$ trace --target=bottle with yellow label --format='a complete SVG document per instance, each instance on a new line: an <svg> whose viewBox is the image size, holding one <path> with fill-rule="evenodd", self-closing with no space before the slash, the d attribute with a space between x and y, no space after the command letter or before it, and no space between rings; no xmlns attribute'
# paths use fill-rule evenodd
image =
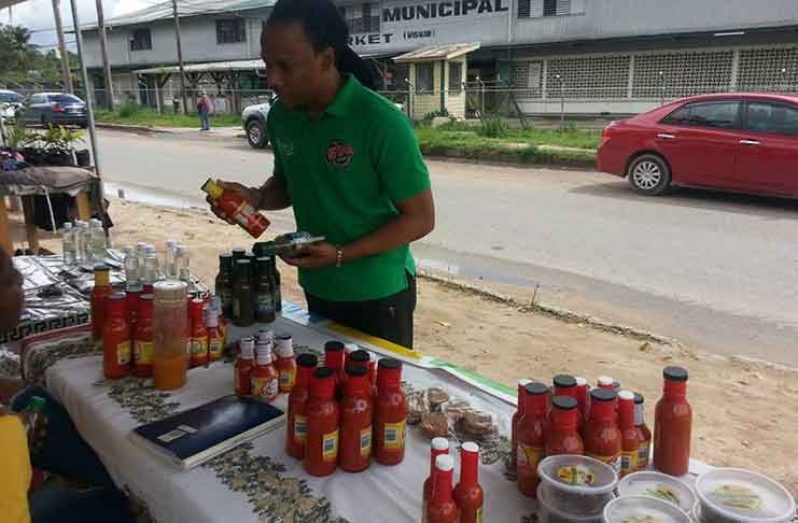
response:
<svg viewBox="0 0 798 523"><path fill-rule="evenodd" d="M340 412L338 404L335 398L335 389L336 383L334 370L328 367L319 367L314 371L310 384L309 396L306 407L307 426L304 467L307 472L314 476L326 476L332 474L337 467Z"/></svg>
<svg viewBox="0 0 798 523"><path fill-rule="evenodd" d="M374 451L377 462L384 465L395 465L403 462L405 451L405 437L407 410L406 398L401 385L402 362L393 358L383 358L378 362L377 381L377 395L375 404L374 427Z"/></svg>

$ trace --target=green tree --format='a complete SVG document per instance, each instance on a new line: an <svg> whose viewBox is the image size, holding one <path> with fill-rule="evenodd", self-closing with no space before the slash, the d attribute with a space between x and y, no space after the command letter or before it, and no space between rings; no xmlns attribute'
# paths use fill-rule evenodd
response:
<svg viewBox="0 0 798 523"><path fill-rule="evenodd" d="M0 77L10 73L16 73L25 71L29 69L35 59L36 51L34 47L30 44L30 31L23 27L15 26L11 26L0 24Z"/></svg>
<svg viewBox="0 0 798 523"><path fill-rule="evenodd" d="M42 53L35 45L30 43L31 33L27 28L0 24L0 83L27 85L33 84L62 85L61 67L59 55L54 49ZM73 68L80 65L76 54L70 53L70 63ZM77 79L73 73L73 84L77 86Z"/></svg>

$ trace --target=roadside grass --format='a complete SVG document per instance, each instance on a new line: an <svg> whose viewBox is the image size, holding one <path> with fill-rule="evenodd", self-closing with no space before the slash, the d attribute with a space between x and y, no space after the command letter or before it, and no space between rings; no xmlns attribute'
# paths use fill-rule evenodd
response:
<svg viewBox="0 0 798 523"><path fill-rule="evenodd" d="M159 115L155 110L147 108L136 108L132 110L130 106L122 104L116 111L112 112L105 110L96 110L96 120L101 123L106 123L155 127L182 127L189 128L193 127L200 128L199 116L195 113L183 114L174 114L171 110ZM239 115L219 114L212 116L211 126L224 127L235 127L241 125L241 119Z"/></svg>

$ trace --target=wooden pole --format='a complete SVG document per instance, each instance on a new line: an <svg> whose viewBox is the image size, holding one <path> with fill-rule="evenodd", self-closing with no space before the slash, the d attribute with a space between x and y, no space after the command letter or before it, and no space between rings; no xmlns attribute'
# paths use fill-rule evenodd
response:
<svg viewBox="0 0 798 523"><path fill-rule="evenodd" d="M96 0L96 6L98 21L98 32L102 58L106 91L106 104L109 111L113 111L114 107L114 100L112 78L108 49L107 37L104 19L102 0Z"/></svg>
<svg viewBox="0 0 798 523"><path fill-rule="evenodd" d="M173 14L176 36L177 53L180 76L181 95L183 104L183 113L188 115L188 106L185 82L185 77L183 56L182 49L180 24L179 20L177 0L172 0L173 8Z"/></svg>
<svg viewBox="0 0 798 523"><path fill-rule="evenodd" d="M74 90L71 73L68 50L65 43L62 19L60 11L60 0L52 0L58 43L58 47L61 60L62 78L66 92L72 94Z"/></svg>

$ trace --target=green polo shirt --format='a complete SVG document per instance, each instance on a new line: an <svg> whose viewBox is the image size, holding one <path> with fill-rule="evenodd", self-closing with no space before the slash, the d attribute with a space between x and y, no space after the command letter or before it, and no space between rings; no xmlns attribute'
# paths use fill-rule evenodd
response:
<svg viewBox="0 0 798 523"><path fill-rule="evenodd" d="M293 206L298 229L323 235L334 245L345 245L378 229L400 214L395 204L417 195L430 188L429 175L409 119L390 101L360 84L354 76L347 76L335 99L320 117L311 119L305 110L288 108L278 100L270 110L267 125L275 157L275 175L284 178ZM299 269L299 282L308 294L328 301L363 301L384 298L407 288L406 270L415 275L415 264L407 244L394 250L344 263L341 268Z"/></svg>

